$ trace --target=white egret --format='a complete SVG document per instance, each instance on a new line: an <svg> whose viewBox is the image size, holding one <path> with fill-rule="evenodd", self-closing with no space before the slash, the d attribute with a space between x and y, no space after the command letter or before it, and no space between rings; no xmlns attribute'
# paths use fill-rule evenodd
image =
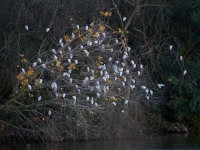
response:
<svg viewBox="0 0 200 150"><path fill-rule="evenodd" d="M58 54L57 53L55 49L52 49L52 51L54 54Z"/></svg>
<svg viewBox="0 0 200 150"><path fill-rule="evenodd" d="M50 28L46 28L46 32L49 32L50 30Z"/></svg>
<svg viewBox="0 0 200 150"><path fill-rule="evenodd" d="M72 96L72 97L74 100L75 102L76 100L76 96Z"/></svg>
<svg viewBox="0 0 200 150"><path fill-rule="evenodd" d="M162 84L157 84L158 87L161 88L166 85Z"/></svg>
<svg viewBox="0 0 200 150"><path fill-rule="evenodd" d="M39 79L39 83L42 84L43 80L44 79Z"/></svg>
<svg viewBox="0 0 200 150"><path fill-rule="evenodd" d="M48 113L49 117L51 114L51 110L49 110Z"/></svg>
<svg viewBox="0 0 200 150"><path fill-rule="evenodd" d="M144 86L140 86L142 87L140 88L145 90L147 88Z"/></svg>
<svg viewBox="0 0 200 150"><path fill-rule="evenodd" d="M41 101L42 97L40 95L38 98L38 101Z"/></svg>
<svg viewBox="0 0 200 150"><path fill-rule="evenodd" d="M51 84L51 88L55 91L57 91L57 84L58 83L54 82Z"/></svg>
<svg viewBox="0 0 200 150"><path fill-rule="evenodd" d="M37 64L37 62L34 62L32 66L35 67Z"/></svg>
<svg viewBox="0 0 200 150"><path fill-rule="evenodd" d="M124 104L128 104L129 100L125 100Z"/></svg>
<svg viewBox="0 0 200 150"><path fill-rule="evenodd" d="M28 87L31 91L32 90L32 86L30 85L28 85Z"/></svg>
<svg viewBox="0 0 200 150"><path fill-rule="evenodd" d="M185 69L183 72L183 74L184 76L187 72Z"/></svg>
<svg viewBox="0 0 200 150"><path fill-rule="evenodd" d="M25 29L28 30L29 29L27 25L25 25Z"/></svg>
<svg viewBox="0 0 200 150"><path fill-rule="evenodd" d="M41 63L42 62L41 58L38 58L38 62Z"/></svg>
<svg viewBox="0 0 200 150"><path fill-rule="evenodd" d="M76 25L76 27L79 31L79 25Z"/></svg>
<svg viewBox="0 0 200 150"><path fill-rule="evenodd" d="M95 105L94 103L95 107L98 107L98 105L95 101Z"/></svg>
<svg viewBox="0 0 200 150"><path fill-rule="evenodd" d="M25 73L25 69L23 68L21 69L23 73Z"/></svg>
<svg viewBox="0 0 200 150"><path fill-rule="evenodd" d="M41 67L46 68L46 65L44 64L41 65L43 66Z"/></svg>
<svg viewBox="0 0 200 150"><path fill-rule="evenodd" d="M121 20L126 21L126 17L122 17L124 18Z"/></svg>

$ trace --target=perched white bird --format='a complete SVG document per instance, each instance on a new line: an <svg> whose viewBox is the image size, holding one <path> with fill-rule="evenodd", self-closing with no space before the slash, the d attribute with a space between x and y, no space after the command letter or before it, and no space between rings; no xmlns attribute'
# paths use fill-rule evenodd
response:
<svg viewBox="0 0 200 150"><path fill-rule="evenodd" d="M70 77L70 74L66 72L64 72L63 75L63 77L67 76Z"/></svg>
<svg viewBox="0 0 200 150"><path fill-rule="evenodd" d="M58 83L54 82L51 84L51 88L55 91L57 91L57 84Z"/></svg>
<svg viewBox="0 0 200 150"><path fill-rule="evenodd" d="M55 49L52 49L52 51L54 54L58 54L57 53Z"/></svg>
<svg viewBox="0 0 200 150"><path fill-rule="evenodd" d="M46 65L44 64L41 65L43 66L41 67L46 68Z"/></svg>
<svg viewBox="0 0 200 150"><path fill-rule="evenodd" d="M79 25L76 25L76 27L79 31Z"/></svg>
<svg viewBox="0 0 200 150"><path fill-rule="evenodd" d="M68 73L71 74L72 70L70 69L69 68Z"/></svg>
<svg viewBox="0 0 200 150"><path fill-rule="evenodd" d="M94 70L92 69L91 68L91 73L94 74Z"/></svg>
<svg viewBox="0 0 200 150"><path fill-rule="evenodd" d="M134 80L136 79L132 79L133 84L135 84L136 81Z"/></svg>
<svg viewBox="0 0 200 150"><path fill-rule="evenodd" d="M89 97L88 95L86 98L86 99L88 102L90 98Z"/></svg>
<svg viewBox="0 0 200 150"><path fill-rule="evenodd" d="M37 62L34 62L32 66L35 67L37 64Z"/></svg>
<svg viewBox="0 0 200 150"><path fill-rule="evenodd" d="M73 54L70 54L70 59L73 59Z"/></svg>
<svg viewBox="0 0 200 150"><path fill-rule="evenodd" d="M83 49L83 45L80 45L80 49Z"/></svg>
<svg viewBox="0 0 200 150"><path fill-rule="evenodd" d="M162 84L157 84L158 87L161 88L166 85Z"/></svg>
<svg viewBox="0 0 200 150"><path fill-rule="evenodd" d="M146 99L149 100L149 96L147 95L146 94Z"/></svg>
<svg viewBox="0 0 200 150"><path fill-rule="evenodd" d="M127 47L127 48L128 53L131 49L130 47Z"/></svg>
<svg viewBox="0 0 200 150"><path fill-rule="evenodd" d="M104 33L102 33L103 37L106 37L106 34Z"/></svg>
<svg viewBox="0 0 200 150"><path fill-rule="evenodd" d="M132 60L131 59L131 64L134 65L136 63Z"/></svg>
<svg viewBox="0 0 200 150"><path fill-rule="evenodd" d="M49 117L51 114L51 110L49 110L48 113Z"/></svg>
<svg viewBox="0 0 200 150"><path fill-rule="evenodd" d="M50 30L50 28L46 28L46 32L49 32Z"/></svg>
<svg viewBox="0 0 200 150"><path fill-rule="evenodd" d="M129 101L130 100L125 100L124 104L127 104Z"/></svg>
<svg viewBox="0 0 200 150"><path fill-rule="evenodd" d="M40 95L38 98L38 101L41 101L42 97Z"/></svg>
<svg viewBox="0 0 200 150"><path fill-rule="evenodd" d="M116 106L116 102L111 103L115 106Z"/></svg>
<svg viewBox="0 0 200 150"><path fill-rule="evenodd" d="M78 60L75 60L75 64L78 64Z"/></svg>
<svg viewBox="0 0 200 150"><path fill-rule="evenodd" d="M119 40L115 39L115 42L118 43L118 41Z"/></svg>
<svg viewBox="0 0 200 150"><path fill-rule="evenodd" d="M30 85L28 85L28 87L31 91L32 90L32 86Z"/></svg>
<svg viewBox="0 0 200 150"><path fill-rule="evenodd" d="M129 70L126 70L126 75L129 75Z"/></svg>
<svg viewBox="0 0 200 150"><path fill-rule="evenodd" d="M183 74L184 76L187 72L185 69L183 72Z"/></svg>
<svg viewBox="0 0 200 150"><path fill-rule="evenodd" d="M181 62L183 59L183 57L181 55L180 58Z"/></svg>
<svg viewBox="0 0 200 150"><path fill-rule="evenodd" d="M74 100L75 102L76 100L76 96L72 96L72 97Z"/></svg>
<svg viewBox="0 0 200 150"><path fill-rule="evenodd" d="M93 76L90 76L90 79L91 81L95 79L94 78Z"/></svg>
<svg viewBox="0 0 200 150"><path fill-rule="evenodd" d="M28 30L29 29L27 25L25 25L25 29Z"/></svg>
<svg viewBox="0 0 200 150"><path fill-rule="evenodd" d="M71 47L69 45L68 47L68 51L71 51Z"/></svg>
<svg viewBox="0 0 200 150"><path fill-rule="evenodd" d="M61 44L63 39L61 38L60 37L59 43Z"/></svg>
<svg viewBox="0 0 200 150"><path fill-rule="evenodd" d="M63 92L62 97L65 98L66 94L65 92L64 94Z"/></svg>
<svg viewBox="0 0 200 150"><path fill-rule="evenodd" d="M92 46L92 42L91 41L87 41L87 46Z"/></svg>
<svg viewBox="0 0 200 150"><path fill-rule="evenodd" d="M145 93L148 94L149 93L149 89L145 89Z"/></svg>
<svg viewBox="0 0 200 150"><path fill-rule="evenodd" d="M153 91L151 90L150 89L150 94L153 95Z"/></svg>
<svg viewBox="0 0 200 150"><path fill-rule="evenodd" d="M72 78L69 79L70 83L72 83Z"/></svg>
<svg viewBox="0 0 200 150"><path fill-rule="evenodd" d="M90 70L89 66L88 68L87 66L87 72L91 71Z"/></svg>
<svg viewBox="0 0 200 150"><path fill-rule="evenodd" d="M103 75L103 71L101 69L100 74L101 75Z"/></svg>
<svg viewBox="0 0 200 150"><path fill-rule="evenodd" d="M126 17L122 17L124 18L121 20L126 21Z"/></svg>
<svg viewBox="0 0 200 150"><path fill-rule="evenodd" d="M138 76L142 75L141 74L139 70L138 72Z"/></svg>
<svg viewBox="0 0 200 150"><path fill-rule="evenodd" d="M96 93L97 97L100 97L100 94L98 93Z"/></svg>
<svg viewBox="0 0 200 150"><path fill-rule="evenodd" d="M123 72L121 71L120 70L119 75L122 76Z"/></svg>
<svg viewBox="0 0 200 150"><path fill-rule="evenodd" d="M121 110L122 113L124 113L124 110Z"/></svg>
<svg viewBox="0 0 200 150"><path fill-rule="evenodd" d="M56 55L54 55L54 60L57 60L58 59Z"/></svg>
<svg viewBox="0 0 200 150"><path fill-rule="evenodd" d="M23 68L21 69L23 73L25 73L25 69Z"/></svg>
<svg viewBox="0 0 200 150"><path fill-rule="evenodd" d="M173 46L171 44L169 48L171 49L169 50L171 50Z"/></svg>
<svg viewBox="0 0 200 150"><path fill-rule="evenodd" d="M87 50L83 50L83 51L87 57L88 55L89 57L89 52Z"/></svg>
<svg viewBox="0 0 200 150"><path fill-rule="evenodd" d="M94 103L93 96L90 102L91 102L92 105Z"/></svg>
<svg viewBox="0 0 200 150"><path fill-rule="evenodd" d="M127 55L123 55L123 59L126 59L128 56Z"/></svg>
<svg viewBox="0 0 200 150"><path fill-rule="evenodd" d="M86 26L85 29L88 30L88 26Z"/></svg>
<svg viewBox="0 0 200 150"><path fill-rule="evenodd" d="M71 59L69 57L68 59L68 63L71 63Z"/></svg>
<svg viewBox="0 0 200 150"><path fill-rule="evenodd" d="M143 65L141 63L140 65L140 69L143 69Z"/></svg>
<svg viewBox="0 0 200 150"><path fill-rule="evenodd" d="M95 105L94 103L95 107L98 107L98 105L95 101Z"/></svg>
<svg viewBox="0 0 200 150"><path fill-rule="evenodd" d="M90 87L90 91L93 91L95 89L92 87Z"/></svg>
<svg viewBox="0 0 200 150"><path fill-rule="evenodd" d="M130 88L133 89L135 88L135 85L130 85Z"/></svg>
<svg viewBox="0 0 200 150"><path fill-rule="evenodd" d="M73 32L72 34L72 39L76 38L75 37L75 34Z"/></svg>
<svg viewBox="0 0 200 150"><path fill-rule="evenodd" d="M102 77L103 80L106 81L106 77Z"/></svg>
<svg viewBox="0 0 200 150"><path fill-rule="evenodd" d="M144 86L140 86L142 87L140 88L145 90L147 88Z"/></svg>
<svg viewBox="0 0 200 150"><path fill-rule="evenodd" d="M42 62L41 58L38 58L38 62L41 63Z"/></svg>
<svg viewBox="0 0 200 150"><path fill-rule="evenodd" d="M96 87L97 91L100 91L100 86L98 84Z"/></svg>

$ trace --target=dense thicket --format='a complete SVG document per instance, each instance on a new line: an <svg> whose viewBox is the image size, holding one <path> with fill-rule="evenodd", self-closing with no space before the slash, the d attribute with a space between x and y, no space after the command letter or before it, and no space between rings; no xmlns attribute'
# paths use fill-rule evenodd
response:
<svg viewBox="0 0 200 150"><path fill-rule="evenodd" d="M37 0L21 1L4 0L0 7L0 79L1 83L0 88L0 132L2 140L8 139L20 140L24 139L37 140L89 139L110 138L121 138L144 134L151 131L145 128L150 125L159 130L167 130L175 123L189 127L189 130L198 130L200 122L199 117L200 112L199 71L199 36L200 10L199 1L181 0L172 1L168 0L136 0L132 1L110 0L91 1L85 0L78 1L72 0ZM96 89L91 91L91 86Z"/></svg>

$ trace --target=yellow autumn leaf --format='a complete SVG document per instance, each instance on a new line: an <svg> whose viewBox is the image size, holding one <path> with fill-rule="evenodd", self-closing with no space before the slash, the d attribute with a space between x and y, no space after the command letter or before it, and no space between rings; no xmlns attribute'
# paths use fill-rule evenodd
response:
<svg viewBox="0 0 200 150"><path fill-rule="evenodd" d="M29 67L28 71L26 73L27 78L28 77L33 75L34 73L34 71L32 67Z"/></svg>
<svg viewBox="0 0 200 150"><path fill-rule="evenodd" d="M15 77L19 80L23 80L24 78L24 73L21 73L19 74Z"/></svg>
<svg viewBox="0 0 200 150"><path fill-rule="evenodd" d="M61 61L57 60L56 61L56 66L59 67L61 63Z"/></svg>

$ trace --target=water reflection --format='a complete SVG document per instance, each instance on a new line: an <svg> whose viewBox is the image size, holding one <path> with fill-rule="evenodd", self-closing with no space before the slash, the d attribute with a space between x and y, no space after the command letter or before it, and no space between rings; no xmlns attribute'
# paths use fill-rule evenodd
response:
<svg viewBox="0 0 200 150"><path fill-rule="evenodd" d="M152 138L144 139L124 140L103 141L99 141L79 142L67 142L56 144L44 145L46 144L33 144L29 146L21 145L0 146L0 150L178 150L182 149L185 150L189 150L200 149L200 135L192 135L188 134L190 135L169 135L159 136Z"/></svg>

